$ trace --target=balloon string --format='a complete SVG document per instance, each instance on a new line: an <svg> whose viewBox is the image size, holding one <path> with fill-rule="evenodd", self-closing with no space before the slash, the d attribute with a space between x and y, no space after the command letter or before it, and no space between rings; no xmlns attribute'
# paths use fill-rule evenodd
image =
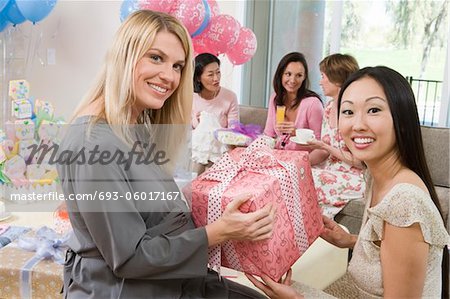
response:
<svg viewBox="0 0 450 299"><path fill-rule="evenodd" d="M191 35L191 38L194 38L199 35L205 30L209 23L210 19L210 14L211 12L209 4L207 1L208 0L202 0L203 4L205 8L205 16L202 23L198 29Z"/></svg>
<svg viewBox="0 0 450 299"><path fill-rule="evenodd" d="M27 40L29 41L28 44L26 56L25 65L25 74L23 74L27 77L29 76L32 65L33 58L34 54L34 49L35 29L35 25L31 26L30 34L30 38Z"/></svg>

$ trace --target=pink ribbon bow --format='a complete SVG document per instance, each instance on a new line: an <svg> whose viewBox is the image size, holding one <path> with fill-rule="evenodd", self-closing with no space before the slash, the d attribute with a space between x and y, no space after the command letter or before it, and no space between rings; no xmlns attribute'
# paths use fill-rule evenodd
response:
<svg viewBox="0 0 450 299"><path fill-rule="evenodd" d="M291 198L300 199L298 180L298 170L295 165L278 160L274 155L270 147L270 142L267 138L261 137L254 141L249 147L244 150L239 161L233 160L228 153L227 153L202 176L201 179L221 182L211 189L209 194L207 219L208 224L218 220L222 213L221 208L221 202L222 196L228 186L233 179L238 179L250 172L255 172L275 176L280 182L281 191L284 198ZM296 241L300 248L307 248L309 243L300 236L299 232L304 231L303 220L302 215L296 215L295 219L291 214L290 217L294 224L294 229L296 237ZM221 257L221 245L217 245L208 249L210 267L220 273ZM241 268L234 246L229 240L222 245L226 251L230 252L231 260L229 261L235 270ZM286 201L288 211L298 211L301 209L299 200ZM285 169L280 171L280 166ZM288 177L285 176L287 171Z"/></svg>

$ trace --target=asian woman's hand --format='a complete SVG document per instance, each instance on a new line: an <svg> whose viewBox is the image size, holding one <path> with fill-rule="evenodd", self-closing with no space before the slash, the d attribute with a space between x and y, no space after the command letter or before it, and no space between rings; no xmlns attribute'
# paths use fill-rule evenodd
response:
<svg viewBox="0 0 450 299"><path fill-rule="evenodd" d="M343 248L353 248L357 240L357 236L351 234L344 230L341 226L331 219L323 215L322 217L324 224L324 229L320 236L325 240L330 243L338 247Z"/></svg>
<svg viewBox="0 0 450 299"><path fill-rule="evenodd" d="M266 295L273 299L300 299L304 297L299 294L294 289L291 285L292 283L291 279L292 275L292 271L290 268L289 270L284 278L280 279L280 282L276 282L266 275L261 276L262 281L258 280L253 276L249 274L245 274L248 279L259 289L263 291Z"/></svg>

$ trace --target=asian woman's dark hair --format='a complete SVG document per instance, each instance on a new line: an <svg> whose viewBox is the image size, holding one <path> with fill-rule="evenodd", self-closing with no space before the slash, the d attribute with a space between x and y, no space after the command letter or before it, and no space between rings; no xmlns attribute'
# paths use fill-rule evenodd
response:
<svg viewBox="0 0 450 299"><path fill-rule="evenodd" d="M275 105L285 105L284 101L287 95L287 92L283 86L282 79L283 75L288 64L292 62L300 62L303 66L305 70L305 78L302 84L297 92L297 95L292 108L298 107L300 103L304 98L313 96L321 100L319 95L309 89L309 81L308 68L307 63L305 57L302 53L297 52L293 52L286 55L280 60L273 79L273 85L275 93L274 101Z"/></svg>
<svg viewBox="0 0 450 299"><path fill-rule="evenodd" d="M379 83L382 87L387 98L393 121L397 146L399 152L400 158L404 165L416 173L424 182L430 194L432 200L438 209L445 224L445 220L442 211L426 161L420 125L414 94L407 80L399 73L389 68L381 66L375 67L366 67L352 74L343 84L339 94L338 103L338 111L340 111L341 101L342 96L347 87L352 83L364 77L368 77ZM447 246L445 246L442 264L442 298L449 298L449 254Z"/></svg>
<svg viewBox="0 0 450 299"><path fill-rule="evenodd" d="M204 70L205 66L211 63L217 63L220 67L220 61L215 55L208 53L204 53L197 55L195 58L195 67L193 79L194 92L196 93L200 93L204 87L202 86L200 78Z"/></svg>

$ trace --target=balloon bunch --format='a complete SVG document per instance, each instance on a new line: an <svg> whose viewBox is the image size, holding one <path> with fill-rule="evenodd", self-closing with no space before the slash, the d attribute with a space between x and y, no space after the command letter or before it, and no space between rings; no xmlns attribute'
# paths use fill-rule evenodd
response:
<svg viewBox="0 0 450 299"><path fill-rule="evenodd" d="M0 32L4 30L7 26L11 24L15 26L24 22L27 20L33 23L33 24L40 21L46 17L53 9L55 5L57 0L0 0Z"/></svg>
<svg viewBox="0 0 450 299"><path fill-rule="evenodd" d="M121 7L120 16L122 21L131 13L139 9L145 9L163 12L173 15L184 24L191 36L195 52L198 54L207 52L218 55L224 53L234 65L240 65L250 60L256 52L257 46L257 40L255 35L251 29L242 26L232 16L224 14L220 14L220 10L216 0L124 0Z"/></svg>

